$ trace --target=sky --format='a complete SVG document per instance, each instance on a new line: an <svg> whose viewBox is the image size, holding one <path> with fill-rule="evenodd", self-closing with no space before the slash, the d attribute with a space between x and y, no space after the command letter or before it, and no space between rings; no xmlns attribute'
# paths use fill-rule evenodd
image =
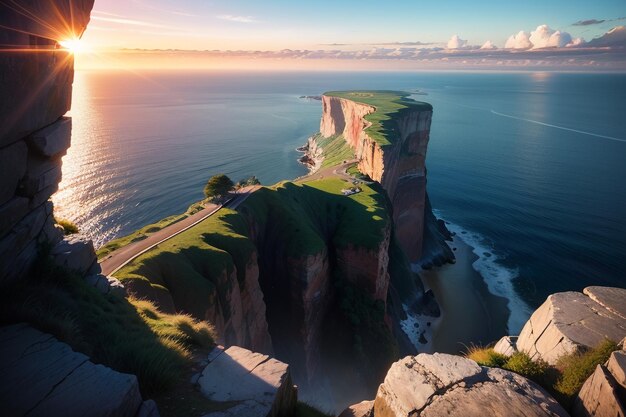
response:
<svg viewBox="0 0 626 417"><path fill-rule="evenodd" d="M624 55L626 43L626 0L554 0L496 1L402 0L398 1L344 0L289 1L285 0L237 0L221 1L199 0L96 0L89 25L82 39L92 50L148 49L211 50L213 60L242 59L241 55L223 51L247 51L259 58L299 60L366 61L397 60L453 62L460 66L486 59L494 65L502 59L521 63L527 60L550 61L552 65L581 66L586 64L620 69L625 67L624 58L612 52L616 49ZM556 59L545 53L545 48L556 50ZM117 59L130 61L128 50L126 57L118 55ZM523 55L511 56L511 52L523 52ZM610 38L600 38L612 30ZM192 61L201 61L203 57L197 56ZM294 55L293 50L302 51Z"/></svg>

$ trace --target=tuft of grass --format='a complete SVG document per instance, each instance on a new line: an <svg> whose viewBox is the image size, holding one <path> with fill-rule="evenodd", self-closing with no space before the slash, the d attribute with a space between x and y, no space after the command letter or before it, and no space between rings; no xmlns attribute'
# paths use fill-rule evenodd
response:
<svg viewBox="0 0 626 417"><path fill-rule="evenodd" d="M548 370L549 366L545 361L541 360L533 361L528 354L521 352L516 352L510 356L502 368L519 374L544 386L544 380Z"/></svg>
<svg viewBox="0 0 626 417"><path fill-rule="evenodd" d="M59 219L55 222L61 226L62 226L64 230L64 234L67 235L75 234L79 232L78 226L74 223L69 220L65 219Z"/></svg>
<svg viewBox="0 0 626 417"><path fill-rule="evenodd" d="M564 356L559 359L557 363L556 368L560 371L560 375L554 386L554 390L560 402L568 406L572 404L573 399L589 376L594 372L597 365L604 364L609 358L612 352L619 349L618 344L608 339L602 342L595 348L582 353L576 353Z"/></svg>
<svg viewBox="0 0 626 417"><path fill-rule="evenodd" d="M493 348L486 348L478 346L472 345L465 354L466 357L476 362L482 366L493 367L497 367L502 368L506 363L509 358L502 354L495 352Z"/></svg>

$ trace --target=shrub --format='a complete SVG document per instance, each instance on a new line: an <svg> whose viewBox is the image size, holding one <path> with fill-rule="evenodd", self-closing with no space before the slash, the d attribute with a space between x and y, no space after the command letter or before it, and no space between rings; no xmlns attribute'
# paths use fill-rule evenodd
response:
<svg viewBox="0 0 626 417"><path fill-rule="evenodd" d="M582 353L577 353L561 357L558 361L556 367L560 372L560 376L556 382L554 389L558 400L565 405L570 405L574 397L579 391L586 380L594 371L597 365L605 363L608 359L613 351L618 349L618 344L610 340L606 339L595 348Z"/></svg>
<svg viewBox="0 0 626 417"><path fill-rule="evenodd" d="M64 234L67 235L75 234L79 232L79 230L76 224L75 224L69 220L65 219L59 219L56 223L63 227L64 231Z"/></svg>
<svg viewBox="0 0 626 417"><path fill-rule="evenodd" d="M260 185L261 183L259 179L255 176L252 176L247 178L239 180L235 186L237 188L242 188L248 186L256 185Z"/></svg>
<svg viewBox="0 0 626 417"><path fill-rule="evenodd" d="M482 366L493 367L497 367L502 368L509 358L505 355L495 352L493 348L485 348L471 345L465 355L469 359L473 360Z"/></svg>
<svg viewBox="0 0 626 417"><path fill-rule="evenodd" d="M232 189L234 185L232 181L229 177L224 174L219 174L212 177L208 180L206 185L204 189L204 193L207 198L215 200L219 199L225 196Z"/></svg>
<svg viewBox="0 0 626 417"><path fill-rule="evenodd" d="M542 360L533 361L529 356L529 355L523 352L517 352L510 356L502 368L519 374L525 377L541 384L543 382L544 376L548 368L548 364Z"/></svg>

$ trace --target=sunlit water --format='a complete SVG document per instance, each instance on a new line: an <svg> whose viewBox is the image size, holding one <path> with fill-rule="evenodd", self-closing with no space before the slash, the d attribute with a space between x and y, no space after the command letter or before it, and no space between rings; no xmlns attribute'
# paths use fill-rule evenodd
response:
<svg viewBox="0 0 626 417"><path fill-rule="evenodd" d="M551 74L383 73L348 73L228 74L195 72L130 74L77 72L74 89L72 146L64 160L63 182L54 199L58 216L73 220L99 244L182 210L201 197L205 179L222 171L236 180L254 174L267 184L304 174L304 168L296 162L296 148L318 129L321 106L319 101L298 99L299 95L314 95L334 89L404 89L428 94L416 96L435 106L427 161L429 190L434 208L481 256L474 266L482 273L492 291L510 297L519 322L552 291L579 290L588 285L626 286L626 75Z"/></svg>

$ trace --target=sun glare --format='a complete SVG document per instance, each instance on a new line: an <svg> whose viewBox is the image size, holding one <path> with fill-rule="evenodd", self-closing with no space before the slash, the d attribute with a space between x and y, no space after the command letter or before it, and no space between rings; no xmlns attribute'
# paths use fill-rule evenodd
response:
<svg viewBox="0 0 626 417"><path fill-rule="evenodd" d="M75 39L70 39L59 41L59 45L64 49L66 49L72 53L75 54L86 51L86 47L85 42L84 42L77 38L73 38Z"/></svg>

